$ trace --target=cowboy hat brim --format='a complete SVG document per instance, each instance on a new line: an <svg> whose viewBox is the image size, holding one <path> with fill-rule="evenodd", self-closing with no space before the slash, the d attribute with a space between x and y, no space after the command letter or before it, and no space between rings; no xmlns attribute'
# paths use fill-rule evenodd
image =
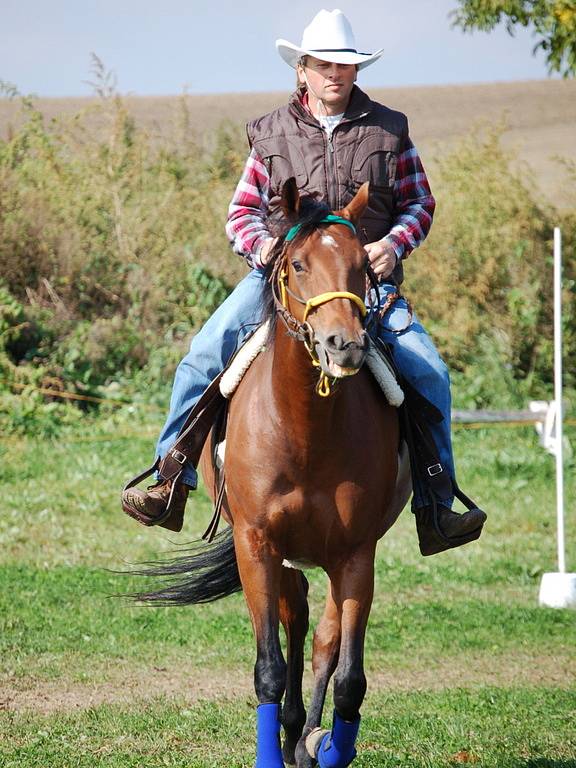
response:
<svg viewBox="0 0 576 768"><path fill-rule="evenodd" d="M330 51L326 50L306 50L287 41L279 38L276 42L276 47L280 55L285 62L295 69L300 58L305 55L310 55L322 60L335 63L356 65L359 69L363 69L376 61L383 53L384 49L380 49L372 54L362 53L358 53L354 51L334 50Z"/></svg>

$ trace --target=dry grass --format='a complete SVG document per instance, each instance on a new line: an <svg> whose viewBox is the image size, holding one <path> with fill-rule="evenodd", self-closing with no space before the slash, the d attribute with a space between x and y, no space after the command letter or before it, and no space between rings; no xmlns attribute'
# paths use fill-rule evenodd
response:
<svg viewBox="0 0 576 768"><path fill-rule="evenodd" d="M192 706L203 700L233 699L239 696L249 697L253 691L252 677L243 670L207 667L198 659L194 664L176 657L168 660L161 666L152 666L121 663L107 664L105 669L98 670L100 680L80 681L60 677L56 680L36 680L32 678L0 680L0 710L15 712L30 711L43 714L93 708L106 704L127 704L142 703L160 696L181 701ZM484 686L501 687L526 687L539 686L570 691L573 682L574 658L566 653L552 654L518 652L516 648L514 652L480 657L471 653L445 656L431 664L429 659L410 658L405 668L400 669L384 664L384 668L369 670L370 692L395 693L421 691L440 691L450 689L471 689ZM303 681L309 691L314 683L311 670L306 670Z"/></svg>
<svg viewBox="0 0 576 768"><path fill-rule="evenodd" d="M468 133L478 122L492 124L505 122L506 127L502 139L503 145L516 153L520 164L527 164L533 172L538 186L549 199L561 208L568 208L571 201L563 201L561 195L564 182L564 172L559 157L576 162L576 143L574 139L576 120L576 81L546 80L489 84L370 89L371 96L393 108L406 112L410 118L412 136L425 160L430 161ZM198 136L207 137L224 119L241 124L284 103L287 94L283 92L265 93L185 96L191 119L190 128ZM178 97L131 97L126 99L127 106L138 122L152 132L164 136L178 130ZM48 119L64 114L72 114L93 104L93 99L70 98L66 99L39 99L38 104ZM0 137L9 135L11 125L18 125L18 104L0 100Z"/></svg>

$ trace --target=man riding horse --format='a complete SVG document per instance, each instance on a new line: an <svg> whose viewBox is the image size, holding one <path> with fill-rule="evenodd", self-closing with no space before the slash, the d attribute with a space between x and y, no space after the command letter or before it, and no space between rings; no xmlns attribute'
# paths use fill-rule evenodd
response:
<svg viewBox="0 0 576 768"><path fill-rule="evenodd" d="M383 53L358 53L350 23L341 11L320 11L305 30L300 47L281 39L275 45L284 62L296 69L298 86L287 104L247 125L250 153L230 206L226 230L234 251L244 257L252 269L192 340L189 352L180 363L175 378L168 417L157 444L157 458L166 457L191 410L261 318L265 266L275 242L268 220L277 211L284 182L294 176L301 195L312 195L335 211L347 206L363 183L370 181L370 200L357 229L378 284L383 313L378 331L404 381L423 397L442 418L428 419L427 430L433 439L435 462L426 466L428 477L416 476L413 466L413 507L422 555L431 554L472 541L479 536L487 515L474 506L462 515L451 511L455 478L450 429L450 384L447 370L432 341L397 291L403 279L403 260L424 241L431 226L435 204L420 158L409 136L407 116L373 101L355 85L358 71L374 63ZM197 484L196 468L188 460L177 480L160 478L147 492L131 486L123 491L124 510L144 524L162 524L179 531L188 494ZM168 504L172 522L165 521Z"/></svg>

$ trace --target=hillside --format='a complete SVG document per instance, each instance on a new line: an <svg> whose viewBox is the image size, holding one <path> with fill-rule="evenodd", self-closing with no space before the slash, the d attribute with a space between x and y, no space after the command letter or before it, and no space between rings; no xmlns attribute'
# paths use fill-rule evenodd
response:
<svg viewBox="0 0 576 768"><path fill-rule="evenodd" d="M526 163L533 171L536 183L549 199L562 208L573 206L575 200L562 200L559 196L565 182L565 173L558 157L576 162L576 81L545 80L471 85L370 89L370 95L383 103L407 113L410 119L412 136L426 162L469 133L475 124L505 124L502 143L517 155L519 163ZM184 96L191 116L191 128L201 136L208 134L225 119L240 124L281 104L286 100L286 92L271 93L192 95ZM179 97L129 96L126 101L136 121L162 136L171 133L177 121ZM94 104L94 99L41 99L37 102L48 119L60 115L71 115ZM11 125L18 124L18 104L0 100L0 137L7 137Z"/></svg>

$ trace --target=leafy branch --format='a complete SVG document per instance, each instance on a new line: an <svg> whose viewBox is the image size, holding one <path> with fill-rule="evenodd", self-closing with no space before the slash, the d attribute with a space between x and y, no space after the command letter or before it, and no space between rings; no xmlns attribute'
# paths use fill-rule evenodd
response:
<svg viewBox="0 0 576 768"><path fill-rule="evenodd" d="M576 72L576 2L572 0L459 0L459 7L449 15L453 18L453 25L467 32L479 31L491 31L503 21L509 34L513 35L517 26L532 28L538 40L534 48L533 53L541 49L545 54L549 73L559 72L565 77L575 76Z"/></svg>

